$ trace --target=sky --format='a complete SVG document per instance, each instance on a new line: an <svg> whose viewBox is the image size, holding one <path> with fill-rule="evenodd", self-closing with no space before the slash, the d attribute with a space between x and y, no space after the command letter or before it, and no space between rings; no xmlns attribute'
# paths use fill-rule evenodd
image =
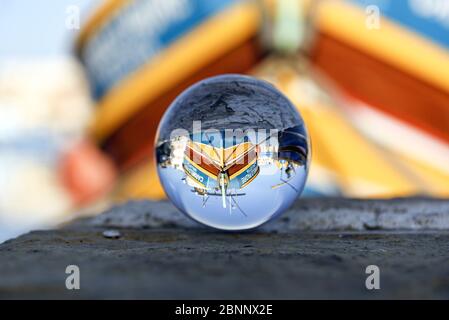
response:
<svg viewBox="0 0 449 320"><path fill-rule="evenodd" d="M232 209L228 205L225 210L222 205L222 200L220 196L210 196L203 208L203 198L192 191L192 187L185 183L182 179L185 175L183 171L171 168L159 168L159 173L161 181L164 185L166 191L170 198L176 206L196 220L215 227L229 230L239 228L244 229L251 228L265 222L281 213L289 207L296 198L300 195L306 179L306 174L303 167L296 168L296 173L293 178L288 181L290 185L283 185L276 188L271 188L281 183L279 170L273 165L260 166L260 174L249 184L245 188L237 191L243 195L234 197L234 201L239 205ZM296 190L291 187L289 186L295 186ZM226 201L231 201L229 197Z"/></svg>
<svg viewBox="0 0 449 320"><path fill-rule="evenodd" d="M0 59L9 59L30 58L56 56L69 54L75 36L79 30L71 30L66 27L66 20L68 15L66 12L67 8L74 5L79 7L81 13L80 17L81 27L92 10L103 0L0 0Z"/></svg>

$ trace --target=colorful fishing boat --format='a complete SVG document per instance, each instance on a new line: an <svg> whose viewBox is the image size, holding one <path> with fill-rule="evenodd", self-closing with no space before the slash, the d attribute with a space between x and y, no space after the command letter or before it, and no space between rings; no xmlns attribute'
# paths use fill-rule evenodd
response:
<svg viewBox="0 0 449 320"><path fill-rule="evenodd" d="M225 137L224 132L217 132L211 134L203 133L199 139L192 139L188 141L184 154L183 168L187 176L188 183L193 186L198 193L205 195L222 196L223 200L223 207L226 207L226 196L231 195L237 195L237 193L248 185L256 178L260 171L257 160L257 152L256 145L249 141L248 137Z"/></svg>

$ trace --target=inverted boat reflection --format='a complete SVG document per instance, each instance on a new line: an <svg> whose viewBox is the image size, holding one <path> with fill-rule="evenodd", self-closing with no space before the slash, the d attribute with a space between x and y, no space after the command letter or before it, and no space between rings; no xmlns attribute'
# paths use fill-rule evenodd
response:
<svg viewBox="0 0 449 320"><path fill-rule="evenodd" d="M183 181L192 188L192 192L203 198L202 207L206 206L209 197L221 197L223 209L229 205L231 209L238 206L234 197L245 196L244 189L255 180L260 173L260 168L274 165L279 171L279 183L272 185L272 188L289 187L300 193L289 181L295 176L299 166L307 166L308 142L302 125L274 133L261 135L259 130L256 134L230 135L225 130L210 132L203 132L192 134L188 137L180 136L160 145L157 150L158 162L163 168L172 167L184 173Z"/></svg>

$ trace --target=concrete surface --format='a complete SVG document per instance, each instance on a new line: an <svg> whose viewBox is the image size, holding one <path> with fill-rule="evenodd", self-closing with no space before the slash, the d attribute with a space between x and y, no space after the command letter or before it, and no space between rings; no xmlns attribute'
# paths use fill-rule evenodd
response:
<svg viewBox="0 0 449 320"><path fill-rule="evenodd" d="M449 299L449 232L448 228L449 202L444 200L415 199L372 201L329 199L299 200L296 205L278 220L252 232L236 233L224 233L202 227L181 216L169 203L140 201L132 202L117 207L95 218L78 221L59 230L33 232L0 245L0 298L129 298L238 299L357 298L367 299L388 298ZM380 267L381 290L368 291L365 287L365 267L373 264ZM76 291L65 289L66 265L78 265L81 273L81 289Z"/></svg>

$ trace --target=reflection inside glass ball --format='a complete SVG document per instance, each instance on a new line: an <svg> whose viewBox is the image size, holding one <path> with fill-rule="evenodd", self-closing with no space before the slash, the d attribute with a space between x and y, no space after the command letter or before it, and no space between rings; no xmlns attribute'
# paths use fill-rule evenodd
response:
<svg viewBox="0 0 449 320"><path fill-rule="evenodd" d="M242 230L256 227L276 217L288 208L301 193L307 177L310 155L309 138L302 119L290 102L276 89L266 82L245 76L233 75L225 75L204 80L190 87L175 100L165 114L159 126L156 147L156 156L159 178L166 193L175 206L194 220L209 226L225 230Z"/></svg>

